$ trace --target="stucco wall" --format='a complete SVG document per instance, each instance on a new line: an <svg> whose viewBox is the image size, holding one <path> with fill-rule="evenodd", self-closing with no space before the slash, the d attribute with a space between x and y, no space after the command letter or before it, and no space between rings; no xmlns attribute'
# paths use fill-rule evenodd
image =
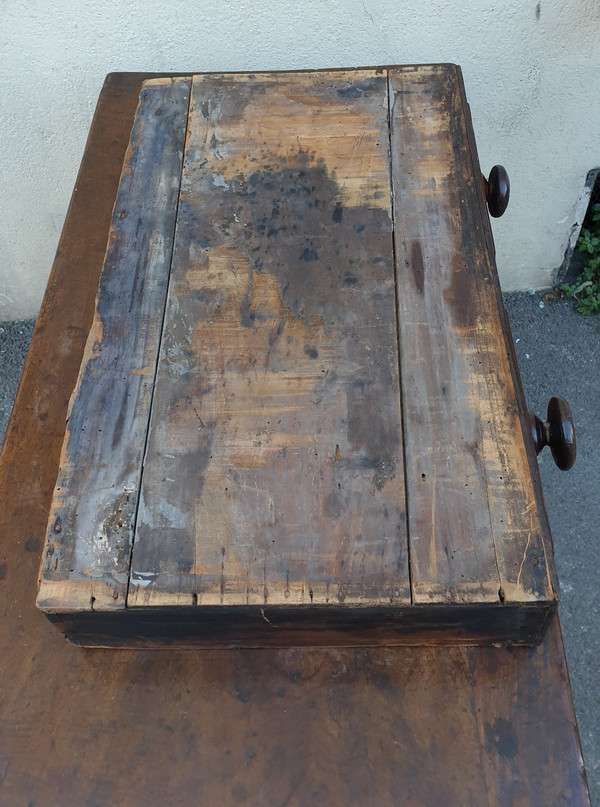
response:
<svg viewBox="0 0 600 807"><path fill-rule="evenodd" d="M190 71L288 69L447 61L462 65L484 172L499 161L508 168L512 183L512 200L506 215L494 225L499 270L504 289L539 288L550 285L564 254L587 171L600 163L600 50L598 43L600 4L597 0L389 0L236 0L223 3L185 0L3 0L0 19L0 319L34 315L40 303L78 167L98 92L106 72L122 70Z"/></svg>

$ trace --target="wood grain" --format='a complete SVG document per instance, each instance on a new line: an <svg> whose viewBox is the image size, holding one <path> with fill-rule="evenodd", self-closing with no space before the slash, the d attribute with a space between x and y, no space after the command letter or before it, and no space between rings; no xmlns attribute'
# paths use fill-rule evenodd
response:
<svg viewBox="0 0 600 807"><path fill-rule="evenodd" d="M95 317L87 339L80 375L71 400L68 422L44 550L38 604L45 609L124 609L128 582L133 528L170 265L191 81L187 79L163 79L149 82L141 91L139 106L123 168L97 297Z"/></svg>
<svg viewBox="0 0 600 807"><path fill-rule="evenodd" d="M481 191L474 147L470 141L459 73L453 66L390 71L391 134L395 213L399 325L412 590L413 602L528 602L556 600L552 577L551 543L546 524L537 513L544 508L533 487L495 285L495 273L478 202Z"/></svg>
<svg viewBox="0 0 600 807"><path fill-rule="evenodd" d="M197 607L198 614L157 613L155 630L141 610L115 631L115 641L170 643L166 616L190 630L178 645L259 645L253 621L263 630L263 644L310 643L307 619L314 615L314 644L363 644L371 623L381 643L428 643L536 642L556 609L552 545L527 448L500 309L491 238L461 78L453 65L395 69L281 74L214 74L152 81L144 91L121 184L97 306L70 414L70 428L50 523L40 605L46 612L123 609L129 573L127 605L136 609ZM132 222L149 216L161 244L169 238L156 272ZM93 627L110 623L85 617L55 620L72 640L90 644ZM224 624L245 607L257 609L235 636ZM182 142L187 123L185 158L157 141L157 131ZM402 368L406 461L403 455L398 360ZM311 607L290 630L286 608ZM151 182L169 186L170 196L154 204ZM125 323L128 303L142 314L136 330ZM152 92L152 113L170 109L171 118L149 113L143 100ZM146 283L137 283L138 264L151 267ZM176 85L184 92L175 111L169 101ZM135 303L122 291L129 284L142 295ZM473 608L442 617L441 606ZM155 368L166 297L160 359ZM360 609L354 614L335 613L335 608ZM205 609L224 608L218 619ZM156 381L150 419L150 388Z"/></svg>
<svg viewBox="0 0 600 807"><path fill-rule="evenodd" d="M128 605L185 605L399 604L410 602L405 518L393 261L386 74L367 72L247 76L195 76L172 273L145 466Z"/></svg>
<svg viewBox="0 0 600 807"><path fill-rule="evenodd" d="M84 651L65 642L34 606L41 547L63 440L69 392L74 386L91 322L115 193L144 74L111 74L102 92L0 458L0 719L0 805L32 804L36 807L174 806L188 803L349 807L386 807L397 804L490 807L522 803L532 807L589 807L559 622L555 620L541 645L535 649L389 648L330 650L193 651L160 653L119 650Z"/></svg>

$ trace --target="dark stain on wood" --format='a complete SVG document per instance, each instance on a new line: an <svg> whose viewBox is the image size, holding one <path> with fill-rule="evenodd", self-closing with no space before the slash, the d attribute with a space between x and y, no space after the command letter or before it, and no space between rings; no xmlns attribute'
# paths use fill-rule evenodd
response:
<svg viewBox="0 0 600 807"><path fill-rule="evenodd" d="M444 292L444 298L453 313L453 318L457 328L467 332L475 327L477 315L477 289L472 269L473 263L469 254L472 250L454 256L451 267L451 280L450 285Z"/></svg>
<svg viewBox="0 0 600 807"><path fill-rule="evenodd" d="M241 177L230 189L231 219L234 207L249 236L240 247L249 264L249 288L244 297L243 318L251 325L268 317L263 299L251 311L253 273L271 273L278 280L280 301L286 316L301 319L307 328L322 327L326 335L346 328L345 360L360 368L345 393L348 401L348 435L352 448L361 458L361 467L374 468L373 485L380 491L388 478L394 478L397 469L401 437L398 420L389 416L388 410L380 407L379 392L396 387L395 366L384 357L382 348L365 351L365 333L352 326L358 316L365 325L378 325L378 332L393 340L395 332L394 309L390 304L391 246L389 213L385 209L347 208L341 233L331 230L324 212L339 209L338 201L343 192L321 163L312 166L306 154L299 154L297 167L251 175L249 182L256 194L251 203L236 203L236 198L248 199L248 186ZM339 304L346 284L355 290L357 302L346 310ZM335 386L338 382L334 363L328 359L325 382ZM278 233L265 241L261 236L273 223L275 210ZM318 349L313 345L306 345L303 352L311 358L319 358ZM369 235L359 242L351 234L363 226ZM279 373L287 368L285 363L273 364L272 356L269 366ZM356 273L349 284L344 267L352 267ZM226 203L219 199L218 206L227 217ZM362 268L370 263L368 276Z"/></svg>
<svg viewBox="0 0 600 807"><path fill-rule="evenodd" d="M216 110L229 86L203 80L195 82L172 273L133 562L134 580L147 582L130 593L133 606L196 594L198 605L218 599L219 604L372 600L403 600L408 586L402 488L402 455L395 323L389 176L386 166L385 82L377 81L379 96L361 101L363 118L379 135L380 145L364 138L353 109L334 105L339 80L317 89L303 78L276 83L258 113L249 98L244 119L195 117L207 91ZM315 118L309 132L324 144L321 155L305 150L281 120L300 103L306 111L315 103L327 114L324 124ZM252 113L282 135L270 145L262 167L246 157L264 144L252 141ZM360 205L354 185L366 182L346 156L353 149L360 161L364 141L375 178ZM186 586L175 569L194 545L196 558ZM203 146L214 134L221 144L220 160ZM327 130L333 117L343 133L341 147ZM176 534L156 514L181 520ZM384 536L379 521L382 508L388 513ZM199 440L205 441L202 456L192 455ZM197 487L195 474L212 480ZM379 186L386 189L379 202L374 198Z"/></svg>
<svg viewBox="0 0 600 807"><path fill-rule="evenodd" d="M417 289L422 295L424 290L425 278L425 270L420 242L416 240L412 242L411 251L411 257L410 264Z"/></svg>
<svg viewBox="0 0 600 807"><path fill-rule="evenodd" d="M351 609L339 603L335 605L249 606L164 606L160 608L139 606L122 612L81 611L74 614L57 614L48 616L71 642L85 646L122 647L141 647L148 646L178 649L198 647L248 648L297 647L423 646L432 645L471 646L489 643L490 635L498 645L530 646L540 642L539 606L503 606L499 604L461 605L449 608L442 604L397 607L387 606L368 606ZM546 614L547 619L556 607L551 605Z"/></svg>

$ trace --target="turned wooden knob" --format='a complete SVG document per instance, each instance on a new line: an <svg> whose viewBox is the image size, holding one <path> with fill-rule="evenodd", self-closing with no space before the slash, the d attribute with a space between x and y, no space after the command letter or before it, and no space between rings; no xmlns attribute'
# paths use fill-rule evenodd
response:
<svg viewBox="0 0 600 807"><path fill-rule="evenodd" d="M506 169L500 165L496 165L491 169L488 180L483 177L484 188L489 212L492 217L498 217L502 216L508 205L510 194L510 181Z"/></svg>
<svg viewBox="0 0 600 807"><path fill-rule="evenodd" d="M532 435L537 454L547 445L550 446L554 460L559 469L568 470L573 466L576 456L576 442L574 424L569 404L562 397L552 397L549 402L547 412L547 421L543 422L530 411L529 416Z"/></svg>

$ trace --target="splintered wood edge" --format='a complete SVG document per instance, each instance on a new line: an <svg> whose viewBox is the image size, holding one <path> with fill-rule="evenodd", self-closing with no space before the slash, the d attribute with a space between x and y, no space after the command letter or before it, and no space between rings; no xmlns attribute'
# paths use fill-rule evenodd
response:
<svg viewBox="0 0 600 807"><path fill-rule="evenodd" d="M237 592L220 592L217 585L214 592L197 593L147 589L144 585L131 580L128 593L127 608L132 609L152 607L191 606L245 606L262 607L266 609L290 606L314 606L341 607L349 609L377 606L394 608L410 606L420 608L430 605L461 607L496 604L500 607L539 606L543 608L558 602L558 596L543 598L516 586L507 585L503 591L504 603L499 600L498 587L490 583L484 586L474 583L465 587L463 598L458 600L447 593L443 586L424 588L417 603L411 600L409 592L395 591L388 597L375 597L350 595L346 597L338 596L337 585L315 584L302 587L292 586L285 590L269 591L268 600L255 591L244 598Z"/></svg>
<svg viewBox="0 0 600 807"><path fill-rule="evenodd" d="M107 611L124 610L126 606L125 598L126 586L126 581L108 581L91 578L78 580L68 579L59 581L43 578L40 583L36 604L39 609L47 613L69 613L81 611Z"/></svg>
<svg viewBox="0 0 600 807"><path fill-rule="evenodd" d="M345 595L341 594L339 584L310 583L292 585L288 588L280 586L275 590L269 589L268 599L255 591L244 597L237 591L220 593L218 582L214 591L198 593L145 589L144 585L130 580L127 604L128 609L155 607L186 606L249 606L266 609L293 606L324 606L334 608L339 607L350 609L374 606L387 607L411 607L410 592L401 587L391 591L388 596L360 596L352 594Z"/></svg>

